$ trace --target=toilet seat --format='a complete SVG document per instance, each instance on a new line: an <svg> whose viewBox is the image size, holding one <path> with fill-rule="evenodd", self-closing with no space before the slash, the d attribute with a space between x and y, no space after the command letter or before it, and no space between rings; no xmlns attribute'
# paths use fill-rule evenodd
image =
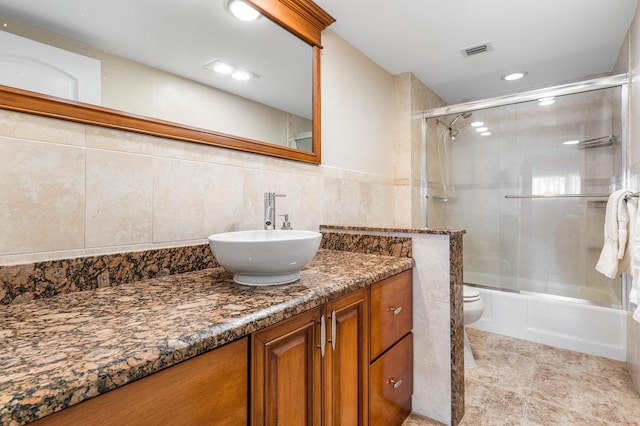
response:
<svg viewBox="0 0 640 426"><path fill-rule="evenodd" d="M481 300L480 292L475 289L474 288L469 286L463 285L463 300L465 303L470 302L474 302L480 300Z"/></svg>

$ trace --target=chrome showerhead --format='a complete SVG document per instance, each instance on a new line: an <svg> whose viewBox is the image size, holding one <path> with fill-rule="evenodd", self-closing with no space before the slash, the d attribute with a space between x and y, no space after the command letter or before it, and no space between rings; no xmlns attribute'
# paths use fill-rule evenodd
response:
<svg viewBox="0 0 640 426"><path fill-rule="evenodd" d="M470 111L466 111L468 112L461 113L456 115L449 123L448 127L451 128L451 127L456 121L462 117L462 118L467 119L472 116L472 112Z"/></svg>
<svg viewBox="0 0 640 426"><path fill-rule="evenodd" d="M447 126L450 136L454 140L456 135L457 136L459 132L458 130L453 128L453 124L462 117L463 119L467 119L472 116L472 112L468 111L463 113L458 114L451 120Z"/></svg>

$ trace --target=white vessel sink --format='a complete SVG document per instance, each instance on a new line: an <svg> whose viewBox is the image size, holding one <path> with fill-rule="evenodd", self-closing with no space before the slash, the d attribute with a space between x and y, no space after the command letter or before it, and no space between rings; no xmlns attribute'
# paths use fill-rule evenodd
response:
<svg viewBox="0 0 640 426"><path fill-rule="evenodd" d="M321 233L312 231L284 230L252 230L215 234L208 237L211 250L218 263L233 274L234 281L240 284L258 286L283 284L293 282L299 278L301 270L311 261L318 249L321 241Z"/></svg>

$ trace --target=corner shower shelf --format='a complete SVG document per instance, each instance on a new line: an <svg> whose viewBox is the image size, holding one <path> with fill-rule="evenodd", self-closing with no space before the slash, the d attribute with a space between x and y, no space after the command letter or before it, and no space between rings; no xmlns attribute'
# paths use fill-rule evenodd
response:
<svg viewBox="0 0 640 426"><path fill-rule="evenodd" d="M456 198L454 197L438 195L431 196L431 198L436 202L448 203L449 202L455 202L456 200ZM429 198L428 195L427 198Z"/></svg>
<svg viewBox="0 0 640 426"><path fill-rule="evenodd" d="M601 147L605 147L612 146L617 140L616 136L612 135L582 141L577 144L578 149L585 149Z"/></svg>

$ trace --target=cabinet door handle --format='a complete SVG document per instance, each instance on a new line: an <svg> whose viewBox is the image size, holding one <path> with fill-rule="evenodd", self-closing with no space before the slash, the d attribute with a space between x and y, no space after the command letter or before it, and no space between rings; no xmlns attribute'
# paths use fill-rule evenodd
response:
<svg viewBox="0 0 640 426"><path fill-rule="evenodd" d="M321 340L320 347L322 358L323 356L324 358L326 342L325 344L326 338L326 330L325 319L324 315L321 316L320 339Z"/></svg>
<svg viewBox="0 0 640 426"><path fill-rule="evenodd" d="M332 312L332 321L331 319L332 324L331 339L332 346L332 350L335 351L336 339L337 330L336 319L336 314L335 310L333 311Z"/></svg>
<svg viewBox="0 0 640 426"><path fill-rule="evenodd" d="M392 384L395 389L399 388L402 385L403 381L403 380L396 380L392 378L386 383L391 384Z"/></svg>
<svg viewBox="0 0 640 426"><path fill-rule="evenodd" d="M387 312L393 312L394 315L398 315L402 310L404 308L400 307L402 306L395 308L392 306L387 309Z"/></svg>

